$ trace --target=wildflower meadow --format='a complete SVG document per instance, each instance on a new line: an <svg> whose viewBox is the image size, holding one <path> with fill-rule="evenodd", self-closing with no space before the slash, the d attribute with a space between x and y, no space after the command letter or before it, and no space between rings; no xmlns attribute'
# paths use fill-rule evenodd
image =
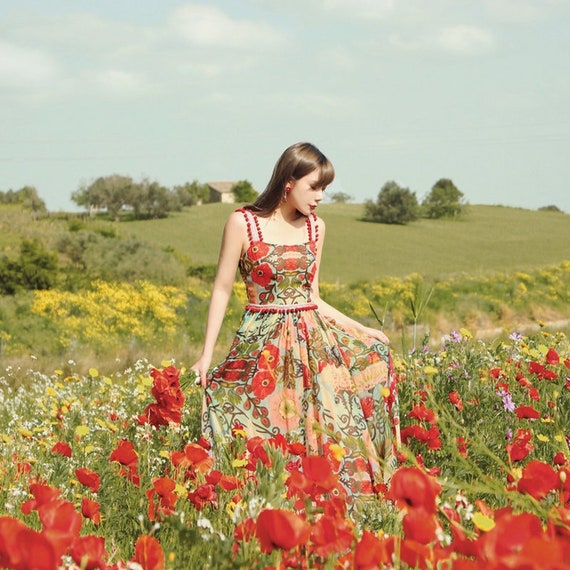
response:
<svg viewBox="0 0 570 570"><path fill-rule="evenodd" d="M543 331L532 338L515 333L500 341L482 342L465 330L451 332L437 350L425 340L409 355L394 357L400 398L402 446L399 454L400 466L387 486L379 483L370 497L355 501L347 497L336 473L343 456L342 441L328 445L321 456L306 456L304 447L277 437L267 440L251 438L236 424L232 440L219 444L214 452L200 434L201 393L185 370L172 361L153 364L142 360L126 370L106 376L91 368L88 374L76 374L74 361L50 374L5 370L0 381L2 463L0 467L0 567L22 570L79 569L314 569L557 569L570 568L570 342L564 334Z"/></svg>

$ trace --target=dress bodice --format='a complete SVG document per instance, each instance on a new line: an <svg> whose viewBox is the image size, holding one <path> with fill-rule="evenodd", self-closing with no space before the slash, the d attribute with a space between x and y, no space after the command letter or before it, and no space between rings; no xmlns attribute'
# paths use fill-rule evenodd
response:
<svg viewBox="0 0 570 570"><path fill-rule="evenodd" d="M296 305L311 304L311 289L316 270L316 247L317 235L316 216L312 215L307 218L307 241L301 244L285 245L268 243L263 240L257 217L252 211L241 209L247 221L249 244L248 249L241 255L239 269L246 286L248 301L250 306L286 307Z"/></svg>

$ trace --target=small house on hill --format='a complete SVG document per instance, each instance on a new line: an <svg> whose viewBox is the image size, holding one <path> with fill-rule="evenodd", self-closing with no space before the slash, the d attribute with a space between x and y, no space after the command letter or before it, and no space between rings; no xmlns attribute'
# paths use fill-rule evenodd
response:
<svg viewBox="0 0 570 570"><path fill-rule="evenodd" d="M236 183L237 182L208 182L207 184L210 192L209 202L234 203L235 199L234 195L232 191Z"/></svg>

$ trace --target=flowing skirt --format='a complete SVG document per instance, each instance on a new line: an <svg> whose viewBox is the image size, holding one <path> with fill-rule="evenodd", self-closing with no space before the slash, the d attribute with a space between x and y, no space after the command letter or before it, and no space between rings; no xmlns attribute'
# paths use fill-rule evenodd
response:
<svg viewBox="0 0 570 570"><path fill-rule="evenodd" d="M248 437L261 436L267 438L283 434L290 443L302 443L309 454L326 454L332 442L342 448L339 476L348 493L353 496L372 493L375 484L386 482L397 465L396 452L399 441L398 405L389 347L377 340L340 327L336 322L323 318L317 310L282 312L255 312L246 309L228 355L211 373L205 392L202 422L204 434L214 443L231 437L233 427L242 427Z"/></svg>

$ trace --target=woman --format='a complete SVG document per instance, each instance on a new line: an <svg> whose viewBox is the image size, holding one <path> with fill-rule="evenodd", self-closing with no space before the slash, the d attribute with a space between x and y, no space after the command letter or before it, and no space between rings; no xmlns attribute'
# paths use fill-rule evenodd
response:
<svg viewBox="0 0 570 570"><path fill-rule="evenodd" d="M203 424L205 434L215 441L231 437L232 428L240 427L250 436L271 437L281 433L290 441L304 444L309 454L329 454L331 444L336 444L337 456L341 456L340 480L351 495L371 493L375 484L386 481L395 467L395 451L399 438L395 387L391 379L391 361L387 338L382 331L362 325L330 306L319 295L319 269L325 235L325 223L313 213L323 198L325 189L334 179L334 167L315 146L309 143L297 143L286 149L277 162L267 187L254 204L231 213L225 226L208 316L204 346L201 356L192 367L198 374L205 393ZM246 285L248 302L228 356L208 375L214 349L238 268Z"/></svg>

